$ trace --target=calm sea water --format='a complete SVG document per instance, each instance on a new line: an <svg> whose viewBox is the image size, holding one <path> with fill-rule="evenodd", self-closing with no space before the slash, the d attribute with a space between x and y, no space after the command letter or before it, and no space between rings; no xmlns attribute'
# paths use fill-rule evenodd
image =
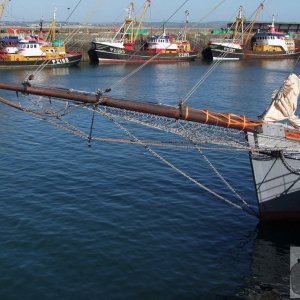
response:
<svg viewBox="0 0 300 300"><path fill-rule="evenodd" d="M280 295L283 299L289 297L289 261L290 245L300 245L296 226L270 226L259 224L258 220L224 203L196 186L139 146L93 142L91 148L86 141L21 112L0 104L0 277L0 299L235 299L252 299L264 295ZM125 81L119 81L133 70L134 66L92 66L83 63L79 68L44 70L38 78L40 83L91 91L116 85L111 93L115 96L174 105L181 99L208 69L210 65L196 62L187 64L149 65ZM270 101L272 92L281 85L293 67L293 61L243 62L223 63L201 86L188 102L190 106L247 115L254 118L263 112ZM249 204L256 208L256 200L247 153L205 151L206 155ZM163 156L205 185L230 198L230 194L210 170L206 162L194 150L157 149ZM94 125L103 136L127 137L109 120L97 118ZM0 71L1 81L23 81L27 71ZM130 130L143 139L156 137L155 131L129 125ZM92 117L77 111L76 122L88 133ZM0 91L2 96L16 98L12 93Z"/></svg>

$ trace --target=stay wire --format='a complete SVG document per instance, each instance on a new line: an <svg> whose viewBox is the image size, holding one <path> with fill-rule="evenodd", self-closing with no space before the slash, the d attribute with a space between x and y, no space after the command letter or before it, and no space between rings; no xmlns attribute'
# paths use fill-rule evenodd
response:
<svg viewBox="0 0 300 300"><path fill-rule="evenodd" d="M157 54L153 56L149 59L141 66L136 69L138 70L135 70L126 76L125 75L125 79L127 79L134 75L136 73L149 63L159 56L162 53L157 53ZM185 2L178 7L175 12L173 12L171 16L164 22L162 28L164 29L165 24L167 24L172 17L190 0L185 0ZM133 58L135 54L143 48L146 43L145 41L134 53L133 53L125 63L125 65ZM114 84L112 85L114 86L118 85L120 82L124 81L122 78L121 80ZM166 48L167 51L171 45L171 44ZM112 87L113 86L109 87L112 88Z"/></svg>
<svg viewBox="0 0 300 300"><path fill-rule="evenodd" d="M185 104L192 95L197 91L200 86L209 76L222 61L228 54L230 52L225 52L219 57L218 61L217 59L208 70L196 83L190 90L183 98L181 101L182 104ZM238 38L239 39L241 39L243 35L245 35L248 29L249 31L251 24L249 24L247 28L245 30ZM263 0L261 4L263 4L268 0ZM233 22L231 26L229 29L232 29L234 24ZM251 18L252 18L257 10L252 14ZM222 4L221 2L220 5Z"/></svg>
<svg viewBox="0 0 300 300"><path fill-rule="evenodd" d="M186 138L194 145L197 150L208 164L216 175L220 178L222 182L226 185L229 190L232 191L235 196L248 208L252 211L252 213L258 217L257 213L256 212L238 193L224 177L216 168L208 158L203 152L201 148L197 145L190 139L188 134L184 126L178 121L179 125L186 134Z"/></svg>
<svg viewBox="0 0 300 300"><path fill-rule="evenodd" d="M142 65L137 68L124 77L114 83L110 86L111 89L117 86L122 82L128 79L138 72L151 62L158 57L161 53L157 53L156 55L152 56L149 60L145 61ZM166 23L167 24L174 15L190 0L187 0L177 8L175 12L173 12L171 16L163 23L163 29ZM211 11L213 11L222 4L225 0L223 0ZM202 18L202 20L208 16L211 12L206 15L206 16ZM167 48L168 49L170 46ZM130 57L129 60L131 59Z"/></svg>
<svg viewBox="0 0 300 300"><path fill-rule="evenodd" d="M76 10L78 6L79 6L82 1L83 0L79 0L78 2L71 12L68 16L66 20L65 19L65 23L67 23L73 14Z"/></svg>
<svg viewBox="0 0 300 300"><path fill-rule="evenodd" d="M203 17L197 22L201 23L202 22L209 16L224 3L226 0L222 0L214 7Z"/></svg>
<svg viewBox="0 0 300 300"><path fill-rule="evenodd" d="M163 29L166 23L167 24L170 20L170 18L171 20L173 16L177 14L177 12L190 0L185 0L185 2L178 7L171 15L163 24Z"/></svg>
<svg viewBox="0 0 300 300"><path fill-rule="evenodd" d="M94 125L95 114L96 106L93 107L92 119L90 129L88 140L88 146L91 147L92 133Z"/></svg>
<svg viewBox="0 0 300 300"><path fill-rule="evenodd" d="M38 74L51 62L50 58L49 60L42 61L44 62L38 66L33 73L34 77L34 79L36 79L38 78ZM82 28L75 28L68 36L64 41L64 45L67 45L73 38L81 29ZM82 1L83 0L79 0L74 8L70 14L67 18L65 22L66 23L70 18L76 10ZM94 14L98 11L97 10L93 10L89 15L89 18ZM27 83L30 75L31 77L31 74L27 74L25 78L25 83L27 80ZM100 1L99 2L100 4Z"/></svg>
<svg viewBox="0 0 300 300"><path fill-rule="evenodd" d="M226 198L219 194L202 184L198 181L190 176L163 157L147 145L146 145L140 140L132 133L126 128L110 116L106 114L107 113L103 111L103 115L113 122L114 124L128 135L135 141L140 145L142 146L154 156L160 160L178 173L185 177L187 179L195 184L199 187L211 194L219 199L223 200L226 203L250 215L257 217L257 214L252 211L247 207L243 207Z"/></svg>

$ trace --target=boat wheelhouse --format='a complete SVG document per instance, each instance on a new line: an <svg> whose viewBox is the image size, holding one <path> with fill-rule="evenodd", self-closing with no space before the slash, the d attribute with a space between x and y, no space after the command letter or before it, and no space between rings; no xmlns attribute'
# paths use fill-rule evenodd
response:
<svg viewBox="0 0 300 300"><path fill-rule="evenodd" d="M290 58L294 59L300 57L300 49L296 46L295 39L290 34L277 31L275 24L275 18L273 15L271 26L270 24L268 30L264 31L258 30L251 38L251 29L255 23L255 19L248 27L247 31L243 31L244 27L243 25L238 28L242 28L242 29L237 36L235 31L233 39L214 39L209 42L208 47L204 52L206 59L221 60L231 60L254 59L286 59ZM242 18L241 9L238 17L235 22L244 24L244 18ZM263 8L261 5L257 10L256 15L258 15Z"/></svg>

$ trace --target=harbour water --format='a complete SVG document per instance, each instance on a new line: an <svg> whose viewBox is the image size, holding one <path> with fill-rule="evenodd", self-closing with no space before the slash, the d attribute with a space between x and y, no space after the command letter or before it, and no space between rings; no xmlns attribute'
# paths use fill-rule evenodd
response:
<svg viewBox="0 0 300 300"><path fill-rule="evenodd" d="M257 219L221 201L186 179L152 155L142 146L94 141L88 148L88 142L29 115L0 104L0 231L0 299L218 299L254 299L268 295L289 299L289 265L290 245L300 246L296 225L279 226L259 224ZM120 80L134 70L135 66L94 66L83 64L76 68L43 70L39 75L39 83L90 91L114 86L110 95L131 99L176 105L211 66L200 62L179 64L149 65L125 81ZM200 87L187 104L193 107L242 114L255 118L262 113L271 100L272 92L279 87L294 67L294 61L223 62ZM250 205L256 208L256 199L247 152L225 151L204 151L208 158ZM160 154L203 184L230 199L231 195L197 152L190 149L157 149ZM104 118L98 118L94 125L104 136L125 136L114 123ZM1 81L22 82L28 71L0 70ZM162 133L135 125L126 125L137 137L149 139ZM82 115L79 110L77 124L89 132L91 116ZM1 96L16 97L10 93L1 91ZM300 74L297 66L295 72Z"/></svg>

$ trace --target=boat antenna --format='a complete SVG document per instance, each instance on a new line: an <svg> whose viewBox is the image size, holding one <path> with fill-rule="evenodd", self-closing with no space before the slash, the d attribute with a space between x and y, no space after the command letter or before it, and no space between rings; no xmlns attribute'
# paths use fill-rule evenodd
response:
<svg viewBox="0 0 300 300"><path fill-rule="evenodd" d="M40 32L42 32L43 28L43 18L41 18L40 21L39 26L40 24Z"/></svg>
<svg viewBox="0 0 300 300"><path fill-rule="evenodd" d="M185 11L186 19L184 31L183 38L185 40L187 40L187 28L189 21L188 19L189 15L189 11L187 10Z"/></svg>

